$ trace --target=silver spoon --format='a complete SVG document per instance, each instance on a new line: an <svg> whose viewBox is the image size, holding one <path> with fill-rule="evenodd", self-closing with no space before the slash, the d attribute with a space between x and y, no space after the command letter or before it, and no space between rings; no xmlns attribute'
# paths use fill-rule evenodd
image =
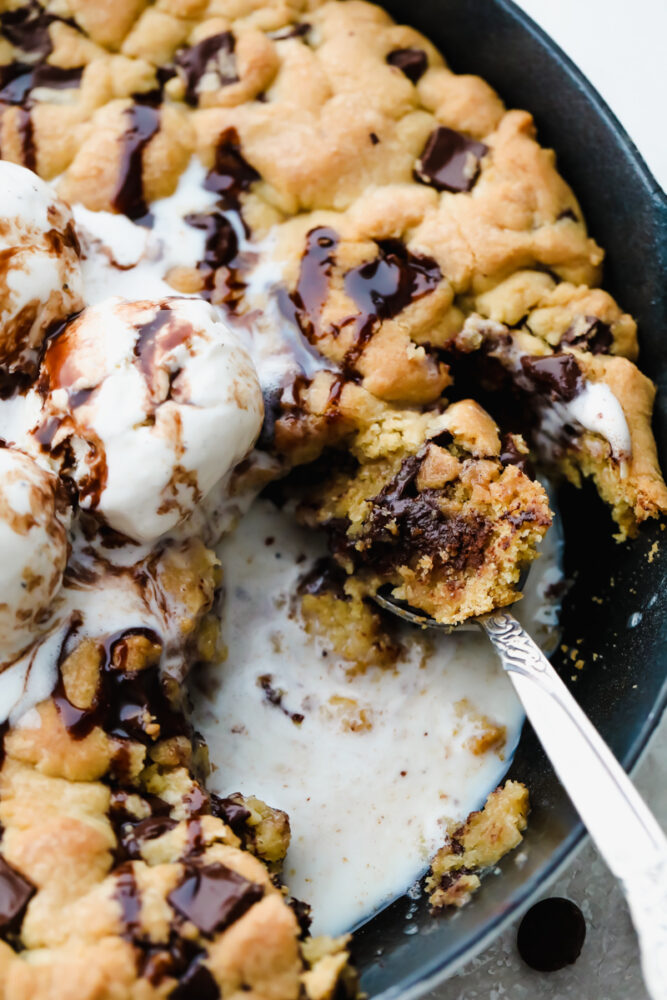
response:
<svg viewBox="0 0 667 1000"><path fill-rule="evenodd" d="M458 626L444 625L405 604L377 593L374 598L381 607L411 624L448 632L481 628L490 639L557 774L605 861L622 885L639 940L642 968L648 991L653 1000L667 1000L667 839L657 821L608 747L535 642L512 614L504 608L470 619Z"/></svg>

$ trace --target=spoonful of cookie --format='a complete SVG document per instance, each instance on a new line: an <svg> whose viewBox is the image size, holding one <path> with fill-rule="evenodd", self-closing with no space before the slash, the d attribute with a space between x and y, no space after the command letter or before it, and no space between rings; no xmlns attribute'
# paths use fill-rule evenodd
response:
<svg viewBox="0 0 667 1000"><path fill-rule="evenodd" d="M381 607L405 621L423 629L431 628L446 631L482 629L491 641L556 772L596 845L612 872L621 882L639 939L643 973L652 1000L664 1000L667 996L667 839L657 821L625 772L539 647L511 612L504 608L467 620L459 625L445 625L385 593L377 592L374 599Z"/></svg>

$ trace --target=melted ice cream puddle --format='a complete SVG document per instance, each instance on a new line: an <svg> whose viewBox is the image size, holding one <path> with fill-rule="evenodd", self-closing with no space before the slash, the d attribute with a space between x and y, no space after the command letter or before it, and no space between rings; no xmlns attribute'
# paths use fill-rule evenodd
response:
<svg viewBox="0 0 667 1000"><path fill-rule="evenodd" d="M290 617L290 602L299 578L324 549L322 541L264 500L259 500L217 551L224 567L227 596L221 625L229 656L214 673L221 685L212 696L195 692L195 725L207 740L215 766L208 785L220 794L243 790L289 812L293 837L283 872L293 894L312 903L315 933L339 933L353 927L400 894L420 875L443 840L445 822L464 818L502 778L517 744L523 720L522 710L485 637L469 633L432 637L434 652L425 658L423 640L416 630L401 635L409 652L397 670L371 669L348 680L343 665L305 634L298 621ZM529 595L516 607L523 622L544 646L553 641L558 606L544 596L560 576L558 557L560 544L553 530L546 538L541 559L531 569ZM507 728L502 760L492 751L477 757L465 743L481 733L480 714ZM281 707L270 703L257 678L269 674L274 689L284 692ZM349 726L363 709L373 728L355 732ZM294 713L304 716L300 726L291 720Z"/></svg>

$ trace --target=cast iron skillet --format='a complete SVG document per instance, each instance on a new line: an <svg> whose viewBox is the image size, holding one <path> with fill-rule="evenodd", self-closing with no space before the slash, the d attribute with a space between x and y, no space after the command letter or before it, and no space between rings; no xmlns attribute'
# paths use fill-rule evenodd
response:
<svg viewBox="0 0 667 1000"><path fill-rule="evenodd" d="M535 116L541 143L556 149L561 172L579 196L591 233L607 250L604 286L640 321L641 366L659 386L654 426L663 468L667 468L667 299L662 290L667 261L667 201L627 135L592 87L552 41L508 0L384 0L383 5L399 23L410 23L437 44L454 71L478 73L496 88L509 107L528 108ZM634 541L620 545L612 541L612 520L592 490L563 487L559 495L566 537L565 567L574 583L563 604L563 642L586 661L583 671L574 670L569 655L559 650L552 660L567 682L576 673L575 695L621 761L630 769L644 747L667 701L667 534L654 522ZM531 790L532 812L525 841L527 861L520 869L510 854L501 864L502 878L487 877L476 899L453 919L431 917L423 895L411 920L405 921L413 900L400 898L362 927L355 936L354 955L362 974L361 987L372 997L416 997L446 977L455 966L481 948L571 854L584 833L531 728L526 726L509 775L526 782ZM656 540L660 547L649 562L649 551ZM632 627L637 611L643 615L640 623ZM419 932L405 935L412 926Z"/></svg>

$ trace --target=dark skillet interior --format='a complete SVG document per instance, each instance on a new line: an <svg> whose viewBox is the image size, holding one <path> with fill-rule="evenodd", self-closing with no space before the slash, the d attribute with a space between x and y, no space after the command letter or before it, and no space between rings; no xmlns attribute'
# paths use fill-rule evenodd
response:
<svg viewBox="0 0 667 1000"><path fill-rule="evenodd" d="M417 27L439 47L454 70L479 74L496 88L509 107L528 108L535 116L541 143L556 149L560 171L577 192L592 234L607 251L604 286L640 321L641 366L659 386L655 427L663 468L667 468L667 299L662 291L667 261L667 202L629 139L594 90L556 46L518 8L503 0L387 0L383 4L396 20ZM654 522L633 542L619 545L612 540L612 520L592 490L563 487L559 496L566 538L566 574L575 581L564 602L562 641L586 662L583 671L575 670L568 655L560 649L552 660L596 726L627 768L635 762L667 700L667 537ZM445 972L525 900L572 849L583 831L531 728L526 726L509 775L525 781L531 790L532 812L526 837L527 863L518 869L511 854L502 864L502 878L488 877L474 902L452 919L431 917L422 897L412 920L405 922L412 900L400 899L366 924L355 936L355 957L362 974L362 988L371 996L402 994L439 971ZM644 617L634 629L627 624L637 611ZM656 540L660 545L651 562L648 554ZM419 933L406 935L406 928L417 925Z"/></svg>

